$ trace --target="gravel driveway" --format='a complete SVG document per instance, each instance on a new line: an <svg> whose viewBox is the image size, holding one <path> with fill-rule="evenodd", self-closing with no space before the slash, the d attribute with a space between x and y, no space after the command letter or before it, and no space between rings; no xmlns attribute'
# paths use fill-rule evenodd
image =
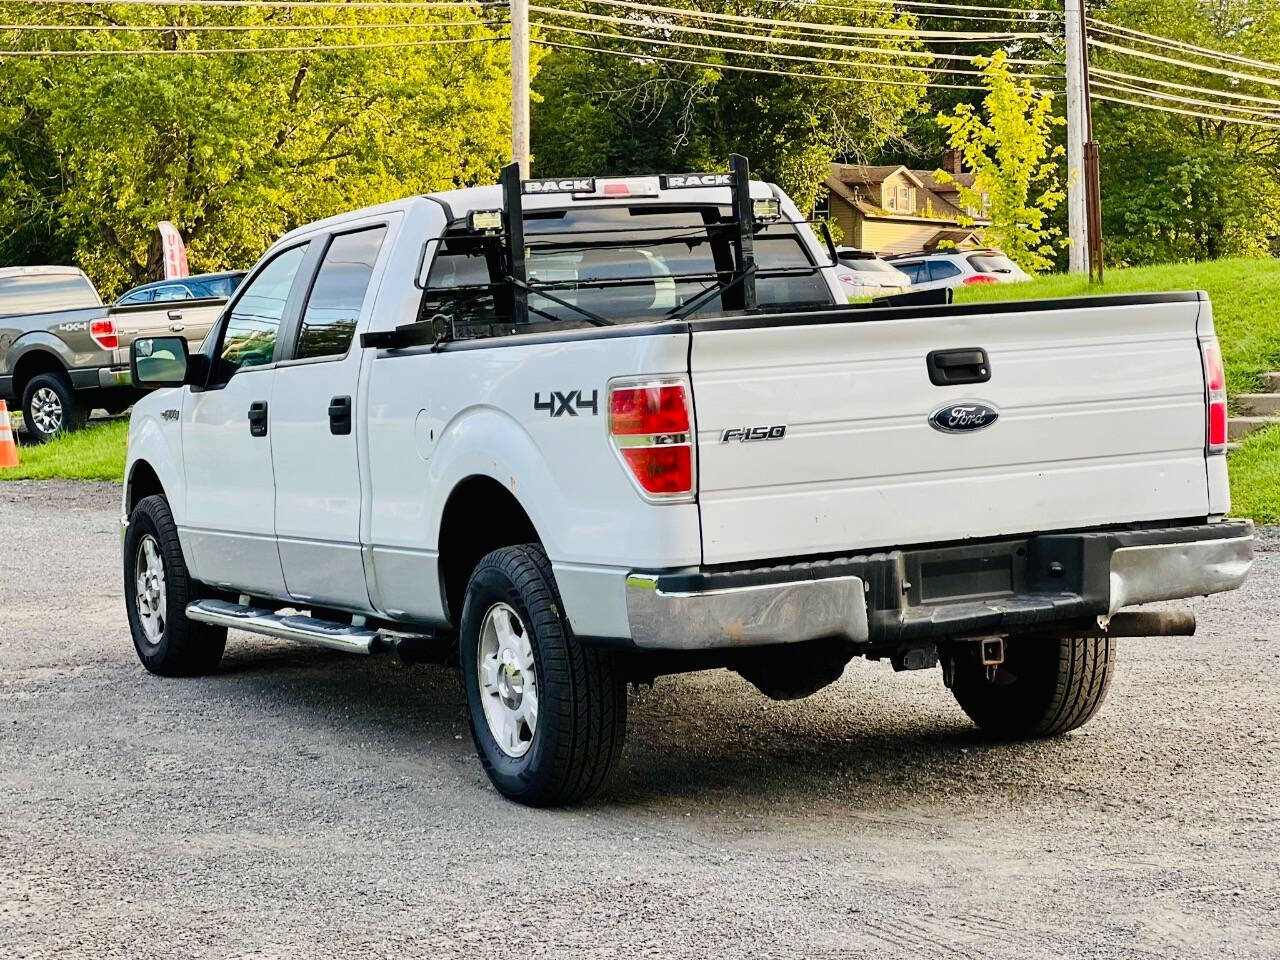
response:
<svg viewBox="0 0 1280 960"><path fill-rule="evenodd" d="M1245 590L1195 603L1202 627L1194 640L1123 640L1121 669L1103 713L1079 733L1050 742L991 747L977 737L934 672L894 674L886 665L855 661L838 684L801 703L774 704L725 671L668 679L632 696L628 749L608 792L588 807L532 812L499 799L474 758L454 673L233 634L221 671L207 679L166 681L144 674L133 653L121 605L116 486L5 483L0 496L0 957L820 957L1274 957L1280 954L1280 553L1263 553Z"/></svg>

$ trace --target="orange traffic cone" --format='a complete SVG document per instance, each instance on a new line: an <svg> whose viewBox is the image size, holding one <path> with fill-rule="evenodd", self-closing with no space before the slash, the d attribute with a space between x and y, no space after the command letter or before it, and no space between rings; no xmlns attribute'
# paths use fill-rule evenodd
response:
<svg viewBox="0 0 1280 960"><path fill-rule="evenodd" d="M19 466L19 456L11 424L6 402L0 398L0 469Z"/></svg>

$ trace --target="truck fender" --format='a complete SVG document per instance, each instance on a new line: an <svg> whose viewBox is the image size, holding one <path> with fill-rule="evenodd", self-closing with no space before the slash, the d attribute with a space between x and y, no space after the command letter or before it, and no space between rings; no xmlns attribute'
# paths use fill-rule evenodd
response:
<svg viewBox="0 0 1280 960"><path fill-rule="evenodd" d="M57 361L64 371L76 365L77 356L65 342L48 332L42 330L32 332L19 336L8 351L0 356L0 375L13 375L24 358L37 354L43 354Z"/></svg>
<svg viewBox="0 0 1280 960"><path fill-rule="evenodd" d="M549 556L555 559L561 531L548 514L548 505L561 502L555 476L534 440L522 423L503 411L491 406L474 406L461 411L444 425L431 459L428 514L434 521L433 541L438 544L444 512L450 497L459 484L475 476L485 476L497 482L511 494L528 516Z"/></svg>
<svg viewBox="0 0 1280 960"><path fill-rule="evenodd" d="M127 518L133 499L133 484L141 468L145 468L155 475L166 498L175 521L181 527L185 514L185 485L169 433L177 424L172 424L168 430L151 412L141 413L136 412L130 423L124 495L124 513Z"/></svg>

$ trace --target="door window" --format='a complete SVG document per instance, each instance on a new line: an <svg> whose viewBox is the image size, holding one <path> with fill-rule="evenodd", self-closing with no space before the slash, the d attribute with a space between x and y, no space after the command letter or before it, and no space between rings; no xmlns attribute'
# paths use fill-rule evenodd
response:
<svg viewBox="0 0 1280 960"><path fill-rule="evenodd" d="M281 252L258 273L244 290L232 309L221 340L213 383L224 383L240 368L272 363L277 338L292 284L306 252L307 243Z"/></svg>
<svg viewBox="0 0 1280 960"><path fill-rule="evenodd" d="M374 266L386 233L386 226L338 235L332 238L313 284L302 318L295 355L299 359L344 356L348 351L371 279Z"/></svg>
<svg viewBox="0 0 1280 960"><path fill-rule="evenodd" d="M185 285L179 284L169 284L157 288L154 292L153 300L157 302L165 302L178 300L191 299L192 295L190 291Z"/></svg>
<svg viewBox="0 0 1280 960"><path fill-rule="evenodd" d="M930 274L933 281L937 281L949 279L960 275L961 270L951 262L943 260L936 260L929 263Z"/></svg>
<svg viewBox="0 0 1280 960"><path fill-rule="evenodd" d="M122 297L117 303L118 306L123 306L140 304L152 301L155 292L153 288L148 288L131 292Z"/></svg>
<svg viewBox="0 0 1280 960"><path fill-rule="evenodd" d="M924 262L915 262L899 263L895 262L893 265L907 275L912 284L928 281L927 266Z"/></svg>

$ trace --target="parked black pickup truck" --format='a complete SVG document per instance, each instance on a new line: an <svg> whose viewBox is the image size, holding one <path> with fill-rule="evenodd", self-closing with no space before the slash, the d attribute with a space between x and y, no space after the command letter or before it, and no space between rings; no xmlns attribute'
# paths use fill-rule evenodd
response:
<svg viewBox="0 0 1280 960"><path fill-rule="evenodd" d="M160 301L153 297L139 302L127 294L113 305L104 305L91 280L77 268L60 266L0 267L0 398L21 409L29 435L40 443L62 430L79 429L94 408L118 413L128 408L142 392L134 387L129 370L129 347L136 336L182 334L196 347L222 310L226 297L183 298Z"/></svg>

